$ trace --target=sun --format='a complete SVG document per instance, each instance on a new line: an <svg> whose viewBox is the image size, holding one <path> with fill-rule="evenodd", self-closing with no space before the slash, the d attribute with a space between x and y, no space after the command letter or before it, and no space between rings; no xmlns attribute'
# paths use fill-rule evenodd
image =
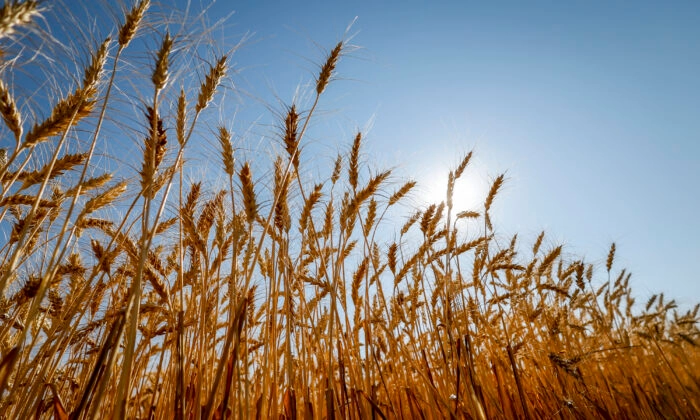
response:
<svg viewBox="0 0 700 420"><path fill-rule="evenodd" d="M456 214L462 211L481 211L488 189L488 182L482 174L478 167L474 168L468 167L461 177L456 180L453 192L453 204L452 213ZM444 167L436 167L426 173L425 180L420 183L424 186L423 189L422 200L424 205L437 204L446 201L447 185L449 170Z"/></svg>

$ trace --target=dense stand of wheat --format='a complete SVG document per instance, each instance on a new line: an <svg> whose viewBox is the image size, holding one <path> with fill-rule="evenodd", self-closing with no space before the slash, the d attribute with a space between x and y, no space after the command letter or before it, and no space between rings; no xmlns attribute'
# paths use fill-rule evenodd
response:
<svg viewBox="0 0 700 420"><path fill-rule="evenodd" d="M397 182L390 171L372 172L361 165L362 133L320 178L309 183L302 148L309 124L348 46L337 42L320 66L308 108L297 102L285 108L278 123L279 155L266 162L249 162L237 155L236 136L228 125L199 131L231 74L229 54L209 58L194 80L179 68L190 39L159 26L148 0L142 0L126 11L112 37L94 43L91 56L73 58L83 70L47 88L52 109L33 109L41 93L20 88L21 75L52 72L48 33L42 26L61 18L37 2L8 0L0 11L0 109L3 119L0 174L0 418L202 418L626 418L697 418L700 412L699 305L682 314L662 293L637 306L630 288L630 274L616 267L614 243L603 268L563 254L561 246L547 246L543 232L530 248L496 230L490 214L505 177L496 177L480 209L453 208L453 193L471 162L470 152L449 175L444 201L416 209L403 222L396 212L417 184ZM208 189L212 183L182 175L188 168L189 143L204 131L219 148L221 190ZM103 171L97 163L112 138L104 133L103 123L118 126L126 137L138 133L142 157L117 171ZM129 68L129 48L146 30L157 39L142 86L119 76ZM43 66L22 58L40 47Z"/></svg>

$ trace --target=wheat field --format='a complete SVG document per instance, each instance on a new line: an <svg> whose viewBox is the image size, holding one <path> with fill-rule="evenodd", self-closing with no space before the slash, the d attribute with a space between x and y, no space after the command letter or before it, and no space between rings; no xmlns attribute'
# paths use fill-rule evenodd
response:
<svg viewBox="0 0 700 420"><path fill-rule="evenodd" d="M663 293L636 303L628 271L616 266L614 242L603 265L568 256L561 245L550 246L544 231L530 244L498 232L491 216L506 177L496 177L478 210L453 207L453 192L471 162L471 151L449 173L443 202L411 207L416 181L403 181L389 171L373 171L362 161L363 133L358 133L329 168L304 168L304 137L349 45L344 41L330 46L311 86L309 105L290 101L278 114L275 143L267 161L247 160L239 154L240 140L229 125L212 123L225 93L236 88L230 81L234 51L202 57L187 52L202 46L183 33L170 33L167 19L145 0L122 10L108 39L97 39L69 53L51 35L50 23L76 23L43 2L6 0L0 12L0 109L3 119L0 167L0 418L279 419L349 418L604 419L697 418L700 414L699 304L683 312ZM188 165L195 139L206 135L219 183L193 177ZM115 134L130 138L138 145L139 156L116 156ZM80 33L90 36L96 27L86 22ZM54 55L72 57L70 65L61 65ZM28 89L25 82L48 80ZM324 174L309 182L309 173ZM104 162L124 162L121 168Z"/></svg>

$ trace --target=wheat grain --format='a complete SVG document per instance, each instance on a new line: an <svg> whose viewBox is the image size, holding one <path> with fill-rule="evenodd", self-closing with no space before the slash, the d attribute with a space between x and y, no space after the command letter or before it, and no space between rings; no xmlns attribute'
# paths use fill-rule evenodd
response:
<svg viewBox="0 0 700 420"><path fill-rule="evenodd" d="M96 93L96 89L103 75L104 67L107 59L108 49L111 39L108 37L100 46L96 52L93 55L89 65L85 70L83 80L83 89L85 92L86 96L94 96Z"/></svg>
<svg viewBox="0 0 700 420"><path fill-rule="evenodd" d="M100 209L112 203L127 190L127 182L123 181L88 200L85 204L83 209L80 214L79 219Z"/></svg>
<svg viewBox="0 0 700 420"><path fill-rule="evenodd" d="M615 243L612 243L606 260L606 269L609 274L611 271L614 259L616 247Z"/></svg>
<svg viewBox="0 0 700 420"><path fill-rule="evenodd" d="M340 176L342 169L342 157L339 153L334 164L334 168L331 177L331 182L332 184L336 184Z"/></svg>
<svg viewBox="0 0 700 420"><path fill-rule="evenodd" d="M226 192L224 191L220 191L210 200L205 203L203 207L199 218L197 222L196 230L203 236L208 236L210 230L213 225L214 221L223 211L223 202Z"/></svg>
<svg viewBox="0 0 700 420"><path fill-rule="evenodd" d="M167 142L167 136L161 119L155 109L151 107L147 107L146 117L150 127L153 127L149 131L149 136L144 139L144 154L142 168L140 173L141 177L141 186L144 196L152 198L157 190L154 186L154 179L158 168L165 154Z"/></svg>
<svg viewBox="0 0 700 420"><path fill-rule="evenodd" d="M27 172L19 172L16 179L23 182L19 189L22 190L34 185L41 183L45 180L50 180L60 176L74 168L74 167L83 163L87 157L87 153L81 153L77 154L67 154L55 161L53 164L49 163L37 171Z"/></svg>
<svg viewBox="0 0 700 420"><path fill-rule="evenodd" d="M504 175L502 174L497 176L495 180L493 181L486 199L484 203L485 212L488 213L495 197L502 186L504 181Z"/></svg>
<svg viewBox="0 0 700 420"><path fill-rule="evenodd" d="M369 237L372 228L375 224L377 215L377 204L376 200L372 197L369 202L365 219L365 223L362 227L364 236Z"/></svg>
<svg viewBox="0 0 700 420"><path fill-rule="evenodd" d="M274 226L281 232L288 232L291 226L291 219L287 199L290 179L285 174L286 166L279 156L275 162L274 173L274 194L277 199L276 200L274 212Z"/></svg>
<svg viewBox="0 0 700 420"><path fill-rule="evenodd" d="M112 174L106 173L83 181L78 185L71 188L64 193L65 196L68 197L72 196L79 191L81 195L86 193L94 189L100 188L109 182L112 178Z"/></svg>
<svg viewBox="0 0 700 420"><path fill-rule="evenodd" d="M462 211L458 213L457 213L456 217L458 220L461 219L475 219L480 217L482 215L478 212L474 211Z"/></svg>
<svg viewBox="0 0 700 420"><path fill-rule="evenodd" d="M0 202L0 207L4 207L22 205L33 206L37 202L37 198L33 196L18 194L14 194L3 198ZM39 207L56 207L57 205L55 202L41 199L39 202Z"/></svg>
<svg viewBox="0 0 700 420"><path fill-rule="evenodd" d="M455 171L454 176L455 180L460 178L470 161L472 157L473 153L471 150L467 155L465 155Z"/></svg>
<svg viewBox="0 0 700 420"><path fill-rule="evenodd" d="M211 66L208 74L206 75L205 80L201 85L196 108L196 112L198 113L205 109L213 97L214 94L222 79L225 75L228 68L227 61L228 57L225 55L218 59L215 66Z"/></svg>
<svg viewBox="0 0 700 420"><path fill-rule="evenodd" d="M231 135L225 127L221 126L218 132L218 137L221 148L222 159L224 166L225 173L230 176L233 176L235 171L234 167L235 163L234 154L233 148L231 142Z"/></svg>
<svg viewBox="0 0 700 420"><path fill-rule="evenodd" d="M173 44L173 40L170 36L167 32L162 41L161 47L158 52L156 58L156 62L151 79L157 92L161 91L165 86L168 80L169 74L169 58Z"/></svg>
<svg viewBox="0 0 700 420"><path fill-rule="evenodd" d="M0 79L0 113L8 128L13 132L16 142L19 144L23 132L22 123L22 117L12 96L4 82Z"/></svg>
<svg viewBox="0 0 700 420"><path fill-rule="evenodd" d="M29 24L33 18L40 15L40 11L38 7L38 2L33 0L27 0L23 2L12 0L7 0L0 10L0 39L12 35L15 31L15 27Z"/></svg>
<svg viewBox="0 0 700 420"><path fill-rule="evenodd" d="M144 15L150 4L150 0L142 0L130 10L126 17L124 25L119 30L119 44L122 49L128 46L128 45L134 37L140 25Z"/></svg>
<svg viewBox="0 0 700 420"><path fill-rule="evenodd" d="M562 250L562 246L560 245L552 250L549 254L546 255L539 267L538 274L540 276L544 275L545 273L550 267L555 260L560 255Z"/></svg>
<svg viewBox="0 0 700 420"><path fill-rule="evenodd" d="M303 236L306 232L311 213L314 207L321 197L322 184L316 184L314 188L305 201L302 210L298 223L299 231Z"/></svg>
<svg viewBox="0 0 700 420"><path fill-rule="evenodd" d="M420 219L423 214L423 211L417 210L413 215L409 217L402 227L400 232L402 236L407 234L411 227Z"/></svg>
<svg viewBox="0 0 700 420"><path fill-rule="evenodd" d="M362 137L361 133L357 133L352 146L349 162L348 173L348 179L351 186L353 190L357 189L359 173L358 169L359 167L359 154Z"/></svg>
<svg viewBox="0 0 700 420"><path fill-rule="evenodd" d="M396 274L397 258L397 254L398 246L396 243L392 243L389 248L387 254L387 263L389 268L392 273L392 274Z"/></svg>
<svg viewBox="0 0 700 420"><path fill-rule="evenodd" d="M492 225L489 212L494 199L498 192L502 186L504 181L504 176L505 175L501 174L493 181L486 199L484 203L484 218L486 225L489 230L492 230Z"/></svg>
<svg viewBox="0 0 700 420"><path fill-rule="evenodd" d="M239 177L241 184L241 190L243 195L244 207L248 222L252 224L256 220L257 212L257 204L254 190L251 170L248 162L245 162L239 173Z"/></svg>
<svg viewBox="0 0 700 420"><path fill-rule="evenodd" d="M447 187L446 196L446 205L450 211L453 207L453 202L454 188L455 178L454 174L451 170L448 175Z"/></svg>
<svg viewBox="0 0 700 420"><path fill-rule="evenodd" d="M294 104L288 110L285 120L284 144L289 157L292 161L294 168L298 170L299 165L298 138L298 123L299 117Z"/></svg>
<svg viewBox="0 0 700 420"><path fill-rule="evenodd" d="M360 307L361 303L360 302L359 288L364 278L369 265L369 260L366 256L362 261L353 275L352 278L351 295L354 306L355 304L356 310Z"/></svg>
<svg viewBox="0 0 700 420"><path fill-rule="evenodd" d="M401 188L394 193L390 198L388 202L389 207L397 203L409 193L416 185L416 181L409 181L404 183Z"/></svg>
<svg viewBox="0 0 700 420"><path fill-rule="evenodd" d="M82 89L78 89L67 97L59 101L53 108L51 115L45 120L38 124L34 124L32 128L25 137L23 147L28 148L33 147L47 140L51 137L63 133L69 128L75 125L81 120L89 115L93 109L95 103L91 96L88 95L92 92L87 92Z"/></svg>
<svg viewBox="0 0 700 420"><path fill-rule="evenodd" d="M343 42L339 42L334 48L329 55L326 61L322 67L316 84L316 89L317 95L321 95L327 86L334 71L337 63L340 57L341 52L343 48Z"/></svg>

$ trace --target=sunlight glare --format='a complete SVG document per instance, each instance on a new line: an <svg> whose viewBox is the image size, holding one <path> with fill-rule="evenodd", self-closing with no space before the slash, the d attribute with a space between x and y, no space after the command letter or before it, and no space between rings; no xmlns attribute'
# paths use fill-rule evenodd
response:
<svg viewBox="0 0 700 420"><path fill-rule="evenodd" d="M488 191L488 183L482 175L480 170L468 167L464 174L455 182L453 197L453 214L463 211L471 210L478 211L482 210L484 200ZM423 182L422 182L424 193L422 200L424 205L437 204L446 201L447 182L449 169L442 167L435 167L433 170L427 173Z"/></svg>

